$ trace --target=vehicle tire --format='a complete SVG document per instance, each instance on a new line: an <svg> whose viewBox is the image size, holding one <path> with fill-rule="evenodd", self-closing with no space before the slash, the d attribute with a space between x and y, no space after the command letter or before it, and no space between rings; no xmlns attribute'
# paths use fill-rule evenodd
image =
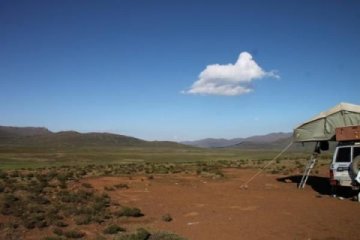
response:
<svg viewBox="0 0 360 240"><path fill-rule="evenodd" d="M356 157L355 158L350 165L350 169L349 167L350 173L354 181L357 176L359 172L360 162L360 155Z"/></svg>

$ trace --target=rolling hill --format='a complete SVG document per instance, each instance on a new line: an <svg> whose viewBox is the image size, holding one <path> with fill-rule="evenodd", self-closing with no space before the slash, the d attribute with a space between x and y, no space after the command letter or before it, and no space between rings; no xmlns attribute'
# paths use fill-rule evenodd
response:
<svg viewBox="0 0 360 240"><path fill-rule="evenodd" d="M117 134L107 133L99 133L95 132L87 133L81 133L73 131L52 132L45 128L25 127L14 127L0 126L0 146L10 146L33 147L62 148L98 147L173 147L177 148L186 146L178 143L166 141L147 141L132 137Z"/></svg>
<svg viewBox="0 0 360 240"><path fill-rule="evenodd" d="M16 127L0 126L0 138L8 137L12 137L31 136L44 135L51 134L51 133L48 129L40 127Z"/></svg>
<svg viewBox="0 0 360 240"><path fill-rule="evenodd" d="M283 142L289 142L291 137L292 137L292 133L283 133L271 133L270 134L253 136L246 138L223 139L219 139L209 138L195 141L191 141L181 142L181 143L193 146L205 148L222 148L226 147L247 148L271 148L276 147L283 144Z"/></svg>
<svg viewBox="0 0 360 240"><path fill-rule="evenodd" d="M168 148L187 148L191 147L210 148L228 148L248 150L278 150L283 148L291 141L292 133L272 133L264 135L253 136L246 138L223 139L209 138L196 141L187 141L179 143L168 141L148 141L128 136L110 133L101 133L97 132L81 133L74 131L68 131L54 132L42 127L16 127L0 126L0 147L20 147L37 148L60 149L97 148L139 147ZM313 149L314 143L308 143L304 145L297 143L292 146L290 150L309 151Z"/></svg>
<svg viewBox="0 0 360 240"><path fill-rule="evenodd" d="M224 139L208 139L204 139L196 141L192 141L182 142L184 144L188 144L192 146L200 147L205 148L226 148L248 150L281 150L285 147L291 142L292 138L292 133L284 133L281 132L277 133L269 133L271 134L253 136L246 138ZM293 143L288 151L301 151L312 152L316 143L310 142L308 143ZM329 152L333 152L336 146L336 142L330 142ZM234 142L238 142L234 144Z"/></svg>

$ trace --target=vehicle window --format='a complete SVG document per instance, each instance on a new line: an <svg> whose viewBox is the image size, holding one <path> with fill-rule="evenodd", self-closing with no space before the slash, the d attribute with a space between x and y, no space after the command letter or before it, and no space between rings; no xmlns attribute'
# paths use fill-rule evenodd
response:
<svg viewBox="0 0 360 240"><path fill-rule="evenodd" d="M336 162L350 162L351 150L351 148L347 147L342 147L344 148L339 148L338 151L336 159Z"/></svg>
<svg viewBox="0 0 360 240"><path fill-rule="evenodd" d="M356 156L357 157L359 154L360 156L360 147L354 147L353 150L353 158L354 160Z"/></svg>

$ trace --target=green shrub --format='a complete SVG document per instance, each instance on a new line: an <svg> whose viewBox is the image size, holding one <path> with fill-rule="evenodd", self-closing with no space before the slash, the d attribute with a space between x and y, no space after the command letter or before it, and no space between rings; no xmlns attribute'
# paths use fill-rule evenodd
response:
<svg viewBox="0 0 360 240"><path fill-rule="evenodd" d="M57 236L46 236L48 237L44 237L43 240L64 240L64 238Z"/></svg>
<svg viewBox="0 0 360 240"><path fill-rule="evenodd" d="M18 197L12 194L5 194L4 196L3 194L2 200L1 211L0 209L1 214L6 215L11 215L16 213L18 209L17 208L22 205L20 203L19 205L20 200Z"/></svg>
<svg viewBox="0 0 360 240"><path fill-rule="evenodd" d="M54 228L53 231L53 233L59 236L60 236L64 235L64 231L62 229L58 228Z"/></svg>
<svg viewBox="0 0 360 240"><path fill-rule="evenodd" d="M45 185L35 181L32 181L32 183L29 187L30 192L31 192L37 195L42 193L45 187Z"/></svg>
<svg viewBox="0 0 360 240"><path fill-rule="evenodd" d="M67 187L66 180L67 182L67 176L63 174L58 174L60 175L56 175L58 176L56 177L59 182L59 187L62 189L66 189Z"/></svg>
<svg viewBox="0 0 360 240"><path fill-rule="evenodd" d="M19 177L19 172L15 170L16 171L14 171L10 173L10 177L14 178Z"/></svg>
<svg viewBox="0 0 360 240"><path fill-rule="evenodd" d="M86 225L91 223L91 215L79 215L81 216L77 216L75 219L75 223L78 225Z"/></svg>
<svg viewBox="0 0 360 240"><path fill-rule="evenodd" d="M123 207L122 209L115 213L118 217L126 216L127 217L139 217L144 216L144 215L139 208L133 208L127 207Z"/></svg>
<svg viewBox="0 0 360 240"><path fill-rule="evenodd" d="M64 236L68 238L74 239L81 238L85 236L85 233L82 232L77 230L71 230L64 232Z"/></svg>
<svg viewBox="0 0 360 240"><path fill-rule="evenodd" d="M271 174L279 174L281 172L277 169L273 169L272 171L271 169Z"/></svg>
<svg viewBox="0 0 360 240"><path fill-rule="evenodd" d="M99 224L105 222L106 219L108 219L112 218L107 215L99 214L96 215L92 217L92 222L99 223Z"/></svg>
<svg viewBox="0 0 360 240"><path fill-rule="evenodd" d="M116 240L148 240L151 235L148 231L142 228L139 228L135 233L131 234L124 235L120 236L117 238L114 239Z"/></svg>
<svg viewBox="0 0 360 240"><path fill-rule="evenodd" d="M25 176L29 179L30 179L34 177L34 174L33 173L29 173Z"/></svg>
<svg viewBox="0 0 360 240"><path fill-rule="evenodd" d="M93 188L93 186L89 183L82 183L82 186L86 188Z"/></svg>
<svg viewBox="0 0 360 240"><path fill-rule="evenodd" d="M94 237L93 240L107 240L107 238L101 235L98 235Z"/></svg>
<svg viewBox="0 0 360 240"><path fill-rule="evenodd" d="M24 227L28 229L32 229L36 227L41 228L48 226L47 222L45 219L43 214L39 213L40 214L35 213L31 213L30 215L21 216L22 218L22 223Z"/></svg>
<svg viewBox="0 0 360 240"><path fill-rule="evenodd" d="M0 170L0 178L2 179L6 179L8 177L8 173L4 171Z"/></svg>
<svg viewBox="0 0 360 240"><path fill-rule="evenodd" d="M67 203L80 203L84 202L90 198L92 197L93 193L79 190L78 192L60 191L58 194L58 196L62 202Z"/></svg>
<svg viewBox="0 0 360 240"><path fill-rule="evenodd" d="M34 202L40 204L49 204L50 202L47 198L41 195L31 195L28 197L29 201Z"/></svg>
<svg viewBox="0 0 360 240"><path fill-rule="evenodd" d="M117 189L129 189L129 186L126 184L117 184L113 186Z"/></svg>
<svg viewBox="0 0 360 240"><path fill-rule="evenodd" d="M5 194L3 198L4 204L8 204L11 205L15 202L19 200L20 199L16 196L12 194Z"/></svg>
<svg viewBox="0 0 360 240"><path fill-rule="evenodd" d="M104 190L109 191L113 191L116 189L110 186L106 186L105 185Z"/></svg>
<svg viewBox="0 0 360 240"><path fill-rule="evenodd" d="M58 227L67 227L68 225L68 224L62 221L58 221L54 224Z"/></svg>
<svg viewBox="0 0 360 240"><path fill-rule="evenodd" d="M34 221L30 219L25 219L24 221L23 219L23 224L25 228L30 229L36 228L35 227L35 223L36 225L35 221Z"/></svg>
<svg viewBox="0 0 360 240"><path fill-rule="evenodd" d="M170 214L166 214L162 216L162 220L166 222L169 222L173 220Z"/></svg>
<svg viewBox="0 0 360 240"><path fill-rule="evenodd" d="M100 211L110 206L110 198L107 197L103 195L104 196L96 196L94 199L93 206L92 206L95 211Z"/></svg>
<svg viewBox="0 0 360 240"><path fill-rule="evenodd" d="M87 174L85 170L84 169L80 169L77 174L81 176L85 176Z"/></svg>
<svg viewBox="0 0 360 240"><path fill-rule="evenodd" d="M157 232L159 233L155 233L151 235L148 239L149 240L185 240L185 238L183 238L175 234L167 232Z"/></svg>
<svg viewBox="0 0 360 240"><path fill-rule="evenodd" d="M20 224L16 221L11 221L9 222L4 224L5 229L6 228L13 229L15 229L13 230L18 229L19 225Z"/></svg>
<svg viewBox="0 0 360 240"><path fill-rule="evenodd" d="M103 233L106 234L115 234L121 231L125 231L125 229L117 225L111 225L109 226L103 230Z"/></svg>
<svg viewBox="0 0 360 240"><path fill-rule="evenodd" d="M31 215L27 216L23 216L22 220L23 222L24 227L25 227L28 229L32 229L36 227L39 228L43 228L48 226L48 224L43 213L31 213Z"/></svg>

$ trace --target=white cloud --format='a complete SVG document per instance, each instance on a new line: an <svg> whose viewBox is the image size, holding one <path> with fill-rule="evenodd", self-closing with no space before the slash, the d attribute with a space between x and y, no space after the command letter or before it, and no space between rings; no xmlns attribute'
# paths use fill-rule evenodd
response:
<svg viewBox="0 0 360 240"><path fill-rule="evenodd" d="M235 64L230 64L224 65L216 64L208 65L199 75L199 79L195 81L189 90L182 92L188 94L215 95L234 96L248 93L253 91L250 85L251 82L257 79L268 77L279 78L279 76L273 71L266 72L254 61L251 54L247 52L241 52Z"/></svg>

